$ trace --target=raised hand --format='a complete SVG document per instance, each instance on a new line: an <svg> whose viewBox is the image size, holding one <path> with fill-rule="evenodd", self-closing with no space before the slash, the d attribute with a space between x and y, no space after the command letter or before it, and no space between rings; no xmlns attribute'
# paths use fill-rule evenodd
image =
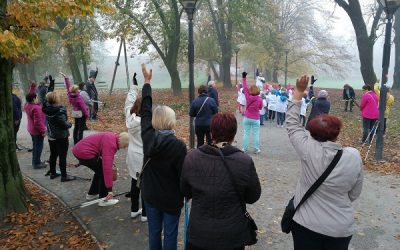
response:
<svg viewBox="0 0 400 250"><path fill-rule="evenodd" d="M150 84L152 77L152 69L149 70L151 71L148 71L145 64L140 65L142 66L142 73L144 77L144 80L145 84Z"/></svg>
<svg viewBox="0 0 400 250"><path fill-rule="evenodd" d="M317 78L316 80L313 74L311 77L311 85L313 85L317 80Z"/></svg>
<svg viewBox="0 0 400 250"><path fill-rule="evenodd" d="M58 73L61 75L65 78L67 78L67 75L65 73L61 72Z"/></svg>
<svg viewBox="0 0 400 250"><path fill-rule="evenodd" d="M303 75L303 76L297 79L296 84L296 90L302 93L303 94L305 90L306 90L308 86L309 78L307 75Z"/></svg>
<svg viewBox="0 0 400 250"><path fill-rule="evenodd" d="M136 77L137 75L135 71L133 78L133 85L139 86L138 85L138 83Z"/></svg>

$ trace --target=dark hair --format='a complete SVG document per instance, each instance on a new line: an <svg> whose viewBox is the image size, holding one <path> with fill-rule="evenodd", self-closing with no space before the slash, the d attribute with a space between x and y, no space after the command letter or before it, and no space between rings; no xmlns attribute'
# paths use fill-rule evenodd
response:
<svg viewBox="0 0 400 250"><path fill-rule="evenodd" d="M26 95L26 102L31 103L37 98L37 94L35 93L30 93Z"/></svg>
<svg viewBox="0 0 400 250"><path fill-rule="evenodd" d="M199 85L198 92L199 96L201 94L209 92L208 91L208 90L207 86L203 85L201 85L200 87Z"/></svg>
<svg viewBox="0 0 400 250"><path fill-rule="evenodd" d="M140 99L142 98L138 96L135 102L130 111L130 115L131 114L135 113L137 116L140 116L141 102L142 99Z"/></svg>
<svg viewBox="0 0 400 250"><path fill-rule="evenodd" d="M370 85L365 85L361 88L364 90L366 90L371 91L372 89Z"/></svg>
<svg viewBox="0 0 400 250"><path fill-rule="evenodd" d="M335 141L337 138L339 134L342 127L342 123L340 119L335 116L332 115L322 114L311 120L307 125L307 127L312 137L316 140L320 142L331 141Z"/></svg>
<svg viewBox="0 0 400 250"><path fill-rule="evenodd" d="M237 121L235 115L232 113L218 113L213 117L211 125L211 134L213 142L219 143L220 142L231 142L233 141L237 131Z"/></svg>
<svg viewBox="0 0 400 250"><path fill-rule="evenodd" d="M86 83L82 82L80 83L79 84L79 90L83 90L85 88L85 84Z"/></svg>

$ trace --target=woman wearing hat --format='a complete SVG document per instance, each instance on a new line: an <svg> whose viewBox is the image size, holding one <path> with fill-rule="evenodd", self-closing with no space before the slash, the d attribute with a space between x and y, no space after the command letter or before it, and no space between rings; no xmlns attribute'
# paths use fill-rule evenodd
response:
<svg viewBox="0 0 400 250"><path fill-rule="evenodd" d="M309 115L307 123L308 123L313 119L322 114L329 114L330 108L330 103L327 99L328 95L328 92L325 90L320 90L318 93L317 98L315 98L315 97L311 99L311 108L310 115Z"/></svg>

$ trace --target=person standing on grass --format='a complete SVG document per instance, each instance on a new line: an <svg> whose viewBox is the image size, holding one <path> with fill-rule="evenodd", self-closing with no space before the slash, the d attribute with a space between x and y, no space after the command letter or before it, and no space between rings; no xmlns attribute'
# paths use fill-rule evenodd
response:
<svg viewBox="0 0 400 250"><path fill-rule="evenodd" d="M143 144L143 151L144 157L140 180L140 186L145 203L148 222L149 238L149 250L156 250L164 249L173 250L177 250L177 241L179 220L183 203L183 197L179 186L182 167L187 151L185 143L178 139L175 135L176 116L174 111L169 106L157 106L153 111L152 89L150 83L152 76L152 70L148 71L143 63L142 70L145 84L142 89L141 118L141 133ZM161 232L164 234L162 239Z"/></svg>
<svg viewBox="0 0 400 250"><path fill-rule="evenodd" d="M88 136L79 141L73 148L72 151L73 155L78 159L80 165L86 166L92 170L94 174L90 188L86 196L86 200L92 200L106 197L97 205L102 206L108 206L116 204L119 200L113 199L113 192L112 194L113 183L116 179L117 169L113 168L115 155L119 149L127 148L129 144L129 135L125 132L118 134L111 132L100 132Z"/></svg>
<svg viewBox="0 0 400 250"><path fill-rule="evenodd" d="M249 89L248 87L246 78L248 73L244 72L242 73L243 81L243 86L244 92L246 99L246 107L245 116L243 122L244 133L243 142L243 151L247 153L249 144L250 135L251 131L253 135L253 141L254 153L258 154L261 152L259 144L260 117L259 112L262 108L262 98L259 96L260 92L259 88L255 85L251 85Z"/></svg>
<svg viewBox="0 0 400 250"><path fill-rule="evenodd" d="M395 100L393 94L392 96L391 92L389 88L387 90L387 94L386 107L384 115L384 135L386 134L387 122L387 118L388 120L391 110L391 109L393 105ZM377 96L380 97L379 83L375 83L374 87L374 91Z"/></svg>
<svg viewBox="0 0 400 250"><path fill-rule="evenodd" d="M214 99L217 105L218 107L219 105L219 95L217 90L216 87L215 81L209 81L208 84L208 95L209 97Z"/></svg>
<svg viewBox="0 0 400 250"><path fill-rule="evenodd" d="M213 98L207 96L207 88L205 85L201 85L198 89L199 96L193 101L190 107L189 115L195 118L195 131L197 139L197 147L203 146L204 142L205 137L207 144L211 144L211 140L210 127L212 118L218 111L218 106Z"/></svg>
<svg viewBox="0 0 400 250"><path fill-rule="evenodd" d="M339 160L325 180L307 200L296 211L293 218L292 236L295 250L321 249L326 250L347 250L355 229L354 224L354 209L353 202L360 196L363 183L363 165L359 150L349 147L343 147L337 142L343 123L335 116L324 114L317 117L309 122L308 133L302 126L299 116L304 92L307 87L309 78L303 75L297 82L293 97L288 106L286 125L289 139L301 160L301 171L296 188L294 198L294 204L296 208L307 191L325 171L336 156Z"/></svg>
<svg viewBox="0 0 400 250"><path fill-rule="evenodd" d="M141 197L141 209L139 209L139 205L140 189L137 185L137 180L141 172L143 164L143 144L141 136L141 119L140 115L141 97L138 96L138 90L139 92L138 84L136 78L136 72L133 77L133 83L127 96L125 102L125 120L129 135L129 144L127 154L126 161L131 179L131 189L130 193L131 203L131 218L135 218L139 215L141 215L141 222L146 222L147 221L145 205L143 200Z"/></svg>
<svg viewBox="0 0 400 250"><path fill-rule="evenodd" d="M89 115L92 113L93 107L93 102L90 98L88 93L86 89L86 84L83 82L79 84L79 93L81 97L82 97L86 106L87 111ZM89 130L87 126L87 119L85 119L84 122L84 130Z"/></svg>
<svg viewBox="0 0 400 250"><path fill-rule="evenodd" d="M365 85L361 88L363 89L363 94L360 105L361 114L362 118L363 130L363 134L360 143L372 143L373 132L374 134L373 128L380 115L379 110L379 99L375 92L372 89L370 85Z"/></svg>
<svg viewBox="0 0 400 250"><path fill-rule="evenodd" d="M343 99L345 103L345 107L344 112L347 112L349 107L349 111L352 112L354 104L355 98L356 98L354 89L348 84L345 84L343 88Z"/></svg>
<svg viewBox="0 0 400 250"><path fill-rule="evenodd" d="M31 91L26 97L26 103L24 109L27 115L27 119L28 121L27 125L27 129L30 135L31 135L33 147L32 148L32 165L34 169L39 169L46 168L46 163L41 161L41 155L43 148L43 143L46 131L45 120L45 116L41 109L41 107L36 95L35 91Z"/></svg>
<svg viewBox="0 0 400 250"><path fill-rule="evenodd" d="M89 74L89 78L86 84L86 89L88 93L91 100L94 101L93 104L93 109L91 109L90 118L92 120L97 120L98 104L98 93L95 83L98 73L98 68L96 68L96 71L92 70L90 70Z"/></svg>
<svg viewBox="0 0 400 250"><path fill-rule="evenodd" d="M21 100L15 93L12 93L13 114L13 122L15 146L16 150L18 151L22 150L17 146L17 134L19 130L21 122L22 117L22 113Z"/></svg>
<svg viewBox="0 0 400 250"><path fill-rule="evenodd" d="M72 106L73 112L72 110L72 115L75 121L74 127L73 134L74 145L78 143L83 137L83 133L85 128L86 122L86 120L89 116L89 112L88 114L87 108L83 99L79 92L79 87L76 85L72 85L74 86L70 87L70 82L68 77L64 73L60 72L60 74L64 77L65 85L67 89L68 98L69 102Z"/></svg>
<svg viewBox="0 0 400 250"><path fill-rule="evenodd" d="M66 107L59 105L60 102L58 94L52 90L47 93L45 102L43 104L42 111L46 114L47 120L47 130L48 140L50 148L50 158L49 162L50 166L50 179L54 179L60 176L56 171L57 157L59 160L59 166L61 173L61 182L66 182L71 181L77 179L67 175L66 166L66 161L69 143L69 130L72 126L72 124L68 122L67 112Z"/></svg>

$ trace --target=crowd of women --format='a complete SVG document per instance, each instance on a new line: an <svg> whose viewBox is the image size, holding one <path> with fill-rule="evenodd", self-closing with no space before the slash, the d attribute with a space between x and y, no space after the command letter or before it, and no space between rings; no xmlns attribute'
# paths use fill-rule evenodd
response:
<svg viewBox="0 0 400 250"><path fill-rule="evenodd" d="M289 138L301 160L301 171L292 203L297 209L292 215L291 229L295 249L347 249L354 230L354 223L352 202L360 196L362 185L362 162L358 151L353 148L344 148L336 142L343 124L337 117L325 114L327 92L321 90L315 99L312 86L307 95L308 77L304 76L298 79L295 87L287 91L283 89L269 89L265 93L255 85L248 86L246 71L242 75L242 88L245 104L241 103L240 109L243 116L244 143L242 151L233 145L238 128L236 116L232 113L218 113L218 94L213 83L198 88L198 96L191 105L189 115L195 118L195 126L198 139L197 149L187 152L186 144L175 136L176 116L171 107L153 104L151 81L153 72L142 65L144 84L140 93L135 73L133 84L126 98L124 110L128 133L101 132L82 138L81 131L88 116L87 107L78 86L70 86L68 77L63 74L75 120L73 153L81 165L89 167L95 174L85 199L105 198L100 201L99 206L115 205L119 200L114 199L112 190L116 175L116 169L113 163L116 152L128 146L126 161L131 179L131 205L130 216L134 218L140 215L143 222L148 222L149 238L149 250L177 249L178 226L184 199L192 201L188 226L186 249L244 249L245 245L256 244L256 227L246 208L246 204L255 203L261 196L261 187L254 162L248 153L250 132L253 132L254 153L260 153L258 138L260 124L265 120L259 115L268 114L268 119L273 120L276 112L277 124L281 128L285 120ZM56 178L55 163L58 156L63 181L71 180L66 173L65 160L68 150L69 124L65 107L61 106L57 93L53 91L54 80L50 79L50 86L43 105L39 106L35 92L28 94L25 108L28 118L28 127L32 138L34 150L39 151L36 143L39 135L43 146L43 135L47 132L51 149L50 164L50 179ZM309 102L315 107L315 116L307 122L307 131L304 126L305 117L304 108ZM37 152L33 156L33 166L41 165ZM312 196L309 191L313 185ZM317 80L312 78L311 85ZM314 186L319 181L319 188Z"/></svg>

